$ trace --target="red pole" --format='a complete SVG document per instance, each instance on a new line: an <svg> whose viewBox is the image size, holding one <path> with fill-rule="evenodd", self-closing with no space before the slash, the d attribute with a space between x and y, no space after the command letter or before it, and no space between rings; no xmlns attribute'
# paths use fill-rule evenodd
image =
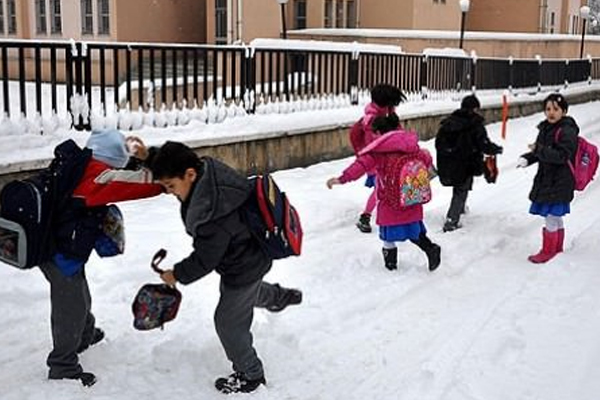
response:
<svg viewBox="0 0 600 400"><path fill-rule="evenodd" d="M509 114L509 110L507 98L506 94L502 94L502 116L501 135L502 139L506 139L506 131L508 118Z"/></svg>

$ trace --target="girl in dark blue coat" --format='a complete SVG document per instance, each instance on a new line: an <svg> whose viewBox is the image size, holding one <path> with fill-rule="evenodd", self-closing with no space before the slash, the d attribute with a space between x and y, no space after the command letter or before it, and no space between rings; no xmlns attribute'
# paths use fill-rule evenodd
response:
<svg viewBox="0 0 600 400"><path fill-rule="evenodd" d="M562 217L570 212L570 203L573 199L575 182L569 163L573 164L577 148L579 128L574 119L566 115L568 110L568 103L561 94L552 93L544 101L544 111L547 119L538 125L539 132L535 144L530 145L531 151L521 156L518 167L526 167L537 162L538 168L529 197L532 202L529 212L535 215L539 215L545 217L545 226L542 231L543 242L541 250L536 254L528 257L529 261L536 263L545 263L563 250L564 237L565 231Z"/></svg>

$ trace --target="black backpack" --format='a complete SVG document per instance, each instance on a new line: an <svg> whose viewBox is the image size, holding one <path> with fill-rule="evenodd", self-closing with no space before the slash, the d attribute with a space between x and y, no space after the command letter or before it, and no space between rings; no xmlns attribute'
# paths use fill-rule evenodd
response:
<svg viewBox="0 0 600 400"><path fill-rule="evenodd" d="M69 139L58 145L54 150L54 158L48 167L32 177L22 180L14 180L5 185L0 194L0 261L4 262L22 269L28 269L49 260L54 248L53 235L54 223L66 205L79 181L92 154L90 149L81 149L74 141Z"/></svg>
<svg viewBox="0 0 600 400"><path fill-rule="evenodd" d="M469 168L471 161L473 144L471 138L471 132L468 130L456 130L452 124L442 123L435 140L437 173L440 179L441 184L445 186L455 186L464 183L469 176Z"/></svg>

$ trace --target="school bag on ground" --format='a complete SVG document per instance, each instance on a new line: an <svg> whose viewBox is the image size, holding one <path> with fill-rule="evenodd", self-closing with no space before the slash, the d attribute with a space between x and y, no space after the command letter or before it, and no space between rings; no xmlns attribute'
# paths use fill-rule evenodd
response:
<svg viewBox="0 0 600 400"><path fill-rule="evenodd" d="M149 330L159 328L163 329L165 323L175 319L181 302L182 296L178 289L164 284L146 284L141 287L136 295L132 305L132 310L134 318L133 324L135 329L140 330ZM166 256L166 250L160 249L154 256L151 265L152 269L159 274L165 272L157 266Z"/></svg>
<svg viewBox="0 0 600 400"><path fill-rule="evenodd" d="M597 146L586 140L586 139L578 135L577 144L577 148L575 156L575 161L573 164L569 159L568 164L575 181L575 190L580 191L584 190L591 181L593 180L599 164L599 155ZM561 131L559 128L555 135L555 142L557 142Z"/></svg>
<svg viewBox="0 0 600 400"><path fill-rule="evenodd" d="M432 197L430 182L433 173L433 169L428 166L424 159L430 158L426 149L421 149L416 153L396 155L398 154L391 154L386 157L381 174L378 174L378 182L381 186L377 193L379 200L383 202L390 207L397 210L406 207L415 205L428 203Z"/></svg>
<svg viewBox="0 0 600 400"><path fill-rule="evenodd" d="M5 185L0 194L0 261L4 262L22 269L28 269L49 260L53 247L53 223L58 217L71 196L73 191L81 178L92 153L90 149L81 149L74 141L69 139L58 145L54 150L54 157L49 166L30 178L12 181Z"/></svg>
<svg viewBox="0 0 600 400"><path fill-rule="evenodd" d="M285 193L278 186L269 174L248 177L251 188L251 193L243 208L243 215L253 235L258 241L265 252L271 259L279 259L294 255L300 255L301 251L303 234L299 214L291 204Z"/></svg>

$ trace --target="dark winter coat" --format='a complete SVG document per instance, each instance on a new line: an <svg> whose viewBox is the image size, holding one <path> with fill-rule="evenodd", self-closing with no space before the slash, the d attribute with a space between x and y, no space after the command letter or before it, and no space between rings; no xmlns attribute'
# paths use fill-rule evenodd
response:
<svg viewBox="0 0 600 400"><path fill-rule="evenodd" d="M574 163L578 140L579 128L574 120L568 116L563 118L553 125L546 120L538 125L539 132L535 144L535 149L521 156L527 160L528 165L538 162L538 169L529 198L532 202L549 203L567 203L573 200L574 194L574 179L568 164L568 160ZM559 135L555 133L560 130Z"/></svg>
<svg viewBox="0 0 600 400"><path fill-rule="evenodd" d="M436 137L436 163L441 183L446 186L456 186L464 184L470 177L483 175L483 154L492 155L502 153L502 148L490 141L484 125L484 118L478 114L461 109L455 111L441 122L440 128Z"/></svg>
<svg viewBox="0 0 600 400"><path fill-rule="evenodd" d="M262 278L271 268L272 262L263 251L242 219L240 208L250 195L250 187L247 179L228 166L212 158L204 157L198 170L198 177L188 197L181 207L181 214L187 233L193 237L193 251L189 256L174 265L174 274L177 281L186 284L196 281L214 270L220 274L224 283L235 286L243 286Z"/></svg>

